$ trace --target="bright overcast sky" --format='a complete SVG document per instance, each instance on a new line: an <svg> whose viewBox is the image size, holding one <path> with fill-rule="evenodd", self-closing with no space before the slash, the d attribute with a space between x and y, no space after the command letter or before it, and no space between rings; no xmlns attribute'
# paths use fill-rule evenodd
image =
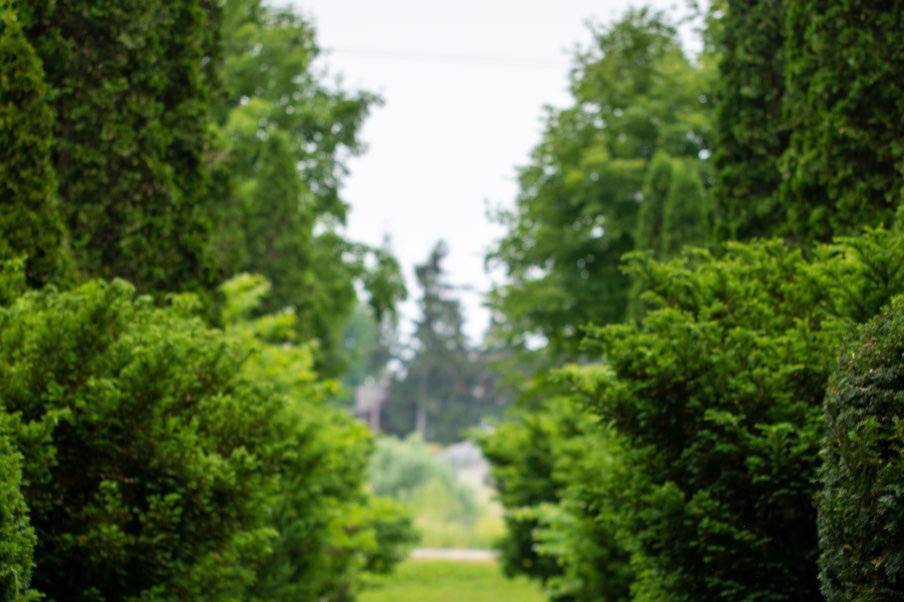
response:
<svg viewBox="0 0 904 602"><path fill-rule="evenodd" d="M590 42L586 21L610 22L628 7L648 4L668 10L684 0L653 0L649 2L597 0L291 0L296 7L315 22L320 45L328 52L322 61L332 73L342 75L346 86L381 93L386 105L376 109L364 127L363 137L368 146L366 154L352 161L344 196L351 205L348 234L354 239L378 245L387 233L404 268L414 300L417 296L412 267L425 259L436 240L446 239L451 251L446 264L453 282L473 289L464 298L470 336L479 339L489 318L481 299L490 282L483 268L483 255L502 232L486 218L486 204L511 206L516 192L515 173L539 138L544 105L562 106L568 101L567 78L573 47ZM403 311L408 318L416 315L412 302Z"/></svg>

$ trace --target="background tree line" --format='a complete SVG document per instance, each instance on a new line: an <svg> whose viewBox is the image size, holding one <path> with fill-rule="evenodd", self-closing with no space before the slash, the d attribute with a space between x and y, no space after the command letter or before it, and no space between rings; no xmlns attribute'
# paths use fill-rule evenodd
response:
<svg viewBox="0 0 904 602"><path fill-rule="evenodd" d="M364 428L333 404L349 357L341 345L343 330L357 307L388 324L406 291L396 262L389 252L347 240L340 232L347 208L339 193L345 158L361 150L357 131L377 97L328 85L311 69L318 52L311 26L289 10L271 8L259 0L64 2L0 0L0 418L0 600L349 600L369 573L385 572L403 557L415 534L399 506L369 493L365 480L373 441Z"/></svg>
<svg viewBox="0 0 904 602"><path fill-rule="evenodd" d="M488 258L508 276L491 294L496 337L520 352L506 366L520 397L504 422L478 439L491 461L509 529L500 546L506 570L541 580L551 599L564 601L837 600L896 600L904 596L900 541L904 528L901 494L902 430L900 331L903 239L896 217L904 185L902 3L797 0L725 1L698 15L704 49L693 57L683 50L674 20L650 10L629 11L613 24L594 29L594 42L576 57L571 85L573 105L548 112L545 132L521 173L517 205L498 217L508 231Z"/></svg>

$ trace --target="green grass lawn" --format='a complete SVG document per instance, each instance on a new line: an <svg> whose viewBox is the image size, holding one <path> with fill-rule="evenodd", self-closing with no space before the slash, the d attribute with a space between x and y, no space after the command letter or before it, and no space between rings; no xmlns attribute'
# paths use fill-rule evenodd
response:
<svg viewBox="0 0 904 602"><path fill-rule="evenodd" d="M360 602L541 602L545 600L535 585L523 579L513 580L505 579L495 562L464 562L441 560L409 560L399 566L395 573L379 583L376 587L363 593L359 598Z"/></svg>

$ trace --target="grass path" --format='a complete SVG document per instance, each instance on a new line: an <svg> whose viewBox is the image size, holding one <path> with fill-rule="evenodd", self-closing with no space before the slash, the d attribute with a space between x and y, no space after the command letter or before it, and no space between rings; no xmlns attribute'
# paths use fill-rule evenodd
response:
<svg viewBox="0 0 904 602"><path fill-rule="evenodd" d="M411 559L399 566L394 574L385 579L375 588L361 594L359 602L544 602L544 598L535 585L523 579L511 580L504 577L495 561L464 562L459 560Z"/></svg>

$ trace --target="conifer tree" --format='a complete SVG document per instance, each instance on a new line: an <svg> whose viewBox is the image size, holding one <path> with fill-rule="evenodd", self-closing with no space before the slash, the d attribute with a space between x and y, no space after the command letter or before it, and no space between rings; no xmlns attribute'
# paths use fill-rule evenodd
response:
<svg viewBox="0 0 904 602"><path fill-rule="evenodd" d="M51 160L53 114L47 102L47 90L40 61L22 31L15 15L0 2L0 259L26 256L26 277L29 285L36 287L64 278L69 266L66 260L64 229L58 211L55 187L56 180Z"/></svg>
<svg viewBox="0 0 904 602"><path fill-rule="evenodd" d="M871 0L787 0L786 83L785 109L793 135L782 165L786 178L782 191L789 206L791 234L802 240L828 240L835 234L851 234L864 225L890 224L904 191L904 106L904 5L900 2L875 2Z"/></svg>
<svg viewBox="0 0 904 602"><path fill-rule="evenodd" d="M71 237L72 250L80 269L88 276L124 277L144 291L196 289L211 285L212 273L205 257L208 244L206 178L204 154L208 138L208 84L213 43L210 35L208 2L200 0L111 0L107 2L39 2L12 0L20 13L23 30L42 59L55 113L53 153L63 214Z"/></svg>
<svg viewBox="0 0 904 602"><path fill-rule="evenodd" d="M671 186L673 163L668 155L660 152L654 156L647 170L638 217L638 225L635 244L636 250L646 250L652 252L655 257L660 257L662 252L663 216L664 210Z"/></svg>
<svg viewBox="0 0 904 602"><path fill-rule="evenodd" d="M699 174L694 167L677 161L674 166L667 199L663 210L662 227L661 254L665 257L675 257L685 245L705 246L708 241L710 233L710 218L708 206L708 198Z"/></svg>
<svg viewBox="0 0 904 602"><path fill-rule="evenodd" d="M784 0L730 0L724 4L724 14L719 20L716 41L720 58L715 110L716 148L714 159L716 168L715 197L718 203L718 235L720 239L744 239L769 236L781 231L786 221L785 210L777 195L781 182L779 158L787 146L788 130L782 111L785 84L784 43Z"/></svg>

